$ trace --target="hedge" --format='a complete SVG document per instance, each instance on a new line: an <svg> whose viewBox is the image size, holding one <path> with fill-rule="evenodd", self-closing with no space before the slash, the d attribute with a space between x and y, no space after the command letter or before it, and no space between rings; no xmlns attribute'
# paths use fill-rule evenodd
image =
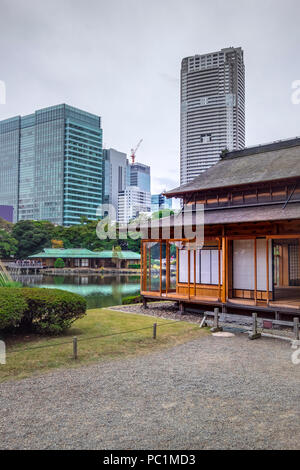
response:
<svg viewBox="0 0 300 470"><path fill-rule="evenodd" d="M28 306L23 316L22 325L30 328L40 333L58 334L70 327L73 322L84 315L86 311L86 300L80 295L56 289L36 288L24 288L21 289Z"/></svg>
<svg viewBox="0 0 300 470"><path fill-rule="evenodd" d="M127 305L141 303L143 299L141 295L136 295L138 296L130 296L126 297L122 300L122 304L124 305Z"/></svg>
<svg viewBox="0 0 300 470"><path fill-rule="evenodd" d="M52 334L58 334L69 328L74 321L84 315L86 311L86 300L79 295L56 289L36 288L0 288L0 330L10 327L19 327L33 332Z"/></svg>
<svg viewBox="0 0 300 470"><path fill-rule="evenodd" d="M27 303L24 298L22 294L22 289L16 288L0 287L0 330L12 327L17 327L20 323L24 313L27 307Z"/></svg>

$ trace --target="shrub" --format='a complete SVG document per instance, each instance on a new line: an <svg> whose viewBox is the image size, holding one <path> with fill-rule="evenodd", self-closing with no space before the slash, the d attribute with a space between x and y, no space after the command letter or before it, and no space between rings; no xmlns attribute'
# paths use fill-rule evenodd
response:
<svg viewBox="0 0 300 470"><path fill-rule="evenodd" d="M34 288L22 288L21 291L27 303L27 307L22 320L22 326L30 328L39 333L56 334L60 334L66 329L70 327L73 322L84 315L86 311L86 300L80 295L56 289Z"/></svg>
<svg viewBox="0 0 300 470"><path fill-rule="evenodd" d="M26 302L22 295L22 289L16 288L17 289L12 288L2 287L0 289L0 330L7 328L14 327L18 326L27 307L27 303Z"/></svg>
<svg viewBox="0 0 300 470"><path fill-rule="evenodd" d="M129 263L128 268L135 269L140 269L140 264L130 264Z"/></svg>
<svg viewBox="0 0 300 470"><path fill-rule="evenodd" d="M62 258L58 258L55 260L54 267L55 268L64 268L65 266L64 260Z"/></svg>
<svg viewBox="0 0 300 470"><path fill-rule="evenodd" d="M136 296L130 296L126 297L122 300L122 304L124 305L128 305L132 304L141 303L142 301L142 296L140 295Z"/></svg>

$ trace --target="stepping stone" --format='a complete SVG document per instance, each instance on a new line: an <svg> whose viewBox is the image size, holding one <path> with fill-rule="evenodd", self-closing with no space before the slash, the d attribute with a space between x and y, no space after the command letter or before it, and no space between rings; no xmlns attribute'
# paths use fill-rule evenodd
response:
<svg viewBox="0 0 300 470"><path fill-rule="evenodd" d="M236 336L232 333L223 331L221 332L212 333L212 336L218 337L222 337L227 338Z"/></svg>

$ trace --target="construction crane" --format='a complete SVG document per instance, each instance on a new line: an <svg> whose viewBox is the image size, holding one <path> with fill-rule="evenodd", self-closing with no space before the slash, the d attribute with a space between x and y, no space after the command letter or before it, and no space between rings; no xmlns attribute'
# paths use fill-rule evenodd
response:
<svg viewBox="0 0 300 470"><path fill-rule="evenodd" d="M132 164L136 163L135 162L135 157L136 153L140 146L143 140L142 138L137 145L135 149L131 149L131 156Z"/></svg>

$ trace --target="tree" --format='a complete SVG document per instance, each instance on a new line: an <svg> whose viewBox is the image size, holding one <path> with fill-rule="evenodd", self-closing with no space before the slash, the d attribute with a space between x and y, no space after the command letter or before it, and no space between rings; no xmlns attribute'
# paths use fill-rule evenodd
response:
<svg viewBox="0 0 300 470"><path fill-rule="evenodd" d="M0 229L2 229L8 232L11 232L13 227L13 224L0 217Z"/></svg>
<svg viewBox="0 0 300 470"><path fill-rule="evenodd" d="M59 249L64 247L63 241L61 240L52 239L51 241L52 247L53 248L57 248Z"/></svg>
<svg viewBox="0 0 300 470"><path fill-rule="evenodd" d="M152 215L152 219L154 220L163 218L167 217L171 217L169 216L174 215L174 211L173 211L169 209L161 209L158 211L153 213Z"/></svg>
<svg viewBox="0 0 300 470"><path fill-rule="evenodd" d="M44 221L37 221L23 220L25 221L20 221L14 225L12 232L12 236L18 241L18 248L16 253L16 257L23 259L42 250L43 248L47 247L51 247L51 239L55 237L53 237L54 226L52 223Z"/></svg>
<svg viewBox="0 0 300 470"><path fill-rule="evenodd" d="M65 266L64 260L62 258L58 258L55 260L54 267L55 268L64 268Z"/></svg>
<svg viewBox="0 0 300 470"><path fill-rule="evenodd" d="M13 225L11 236L18 242L17 248L16 257L20 258L24 258L37 253L45 248L51 247L78 248L86 248L92 251L112 250L114 246L119 246L124 250L140 252L140 239L133 239L129 237L125 240L119 238L118 227L116 233L117 238L102 240L97 237L96 229L98 222L97 220L89 220L83 217L80 224L68 227L60 226L55 226L51 223L46 221L21 221Z"/></svg>
<svg viewBox="0 0 300 470"><path fill-rule="evenodd" d="M18 241L9 233L2 229L0 229L0 258L4 259L7 258L13 257L16 253L18 248Z"/></svg>

